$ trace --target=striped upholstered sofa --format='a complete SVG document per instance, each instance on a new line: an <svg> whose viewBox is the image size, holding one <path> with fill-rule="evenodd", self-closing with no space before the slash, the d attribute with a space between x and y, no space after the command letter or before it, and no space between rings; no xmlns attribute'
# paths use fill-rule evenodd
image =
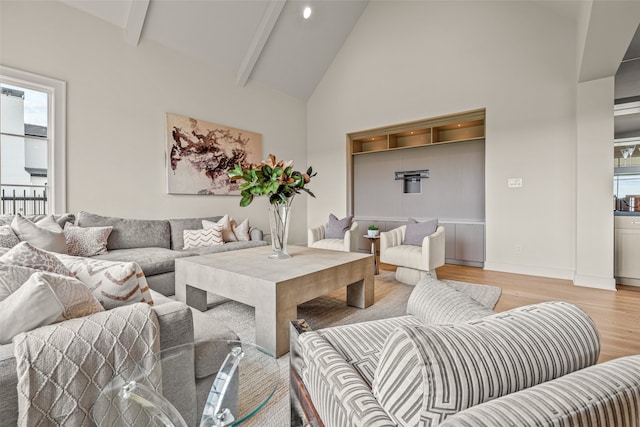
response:
<svg viewBox="0 0 640 427"><path fill-rule="evenodd" d="M418 283L410 297L406 316L304 332L292 327L291 370L292 424L310 421L310 425L347 426L590 426L640 426L640 355L626 357L596 365L600 349L598 332L590 318L577 306L563 302L548 302L496 313L443 282L427 277Z"/></svg>

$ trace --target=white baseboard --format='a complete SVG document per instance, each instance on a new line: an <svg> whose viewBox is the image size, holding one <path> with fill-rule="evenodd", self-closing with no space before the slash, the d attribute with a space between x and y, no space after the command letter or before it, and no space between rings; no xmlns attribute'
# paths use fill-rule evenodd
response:
<svg viewBox="0 0 640 427"><path fill-rule="evenodd" d="M574 280L574 271L572 270L558 269L542 267L517 265L512 264L496 263L485 261L484 269L487 270L505 272L509 273L554 278L568 280Z"/></svg>
<svg viewBox="0 0 640 427"><path fill-rule="evenodd" d="M567 280L571 280L575 286L595 288L615 291L616 280L613 278L594 276L578 275L572 270L559 269L531 266L527 266L499 263L485 262L484 270L498 271L510 273L553 278Z"/></svg>
<svg viewBox="0 0 640 427"><path fill-rule="evenodd" d="M623 285L640 286L640 279L629 278L621 277L616 277L616 283L623 284Z"/></svg>
<svg viewBox="0 0 640 427"><path fill-rule="evenodd" d="M609 278L605 277L593 276L580 275L576 274L573 281L574 285L578 286L594 288L616 291L616 281L613 277Z"/></svg>

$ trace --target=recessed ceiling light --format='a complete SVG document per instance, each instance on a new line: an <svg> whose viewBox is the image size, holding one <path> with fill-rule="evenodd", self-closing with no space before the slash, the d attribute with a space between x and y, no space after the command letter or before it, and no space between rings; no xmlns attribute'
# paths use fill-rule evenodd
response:
<svg viewBox="0 0 640 427"><path fill-rule="evenodd" d="M304 8L303 13L303 17L304 19L308 19L311 15L312 11L312 9L308 6Z"/></svg>

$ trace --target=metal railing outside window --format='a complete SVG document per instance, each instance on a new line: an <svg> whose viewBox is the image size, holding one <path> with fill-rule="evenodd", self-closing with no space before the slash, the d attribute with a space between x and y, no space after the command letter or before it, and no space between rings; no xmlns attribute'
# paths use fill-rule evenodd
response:
<svg viewBox="0 0 640 427"><path fill-rule="evenodd" d="M0 214L14 214L19 213L23 215L34 215L47 214L47 186L23 185L2 185L0 196Z"/></svg>

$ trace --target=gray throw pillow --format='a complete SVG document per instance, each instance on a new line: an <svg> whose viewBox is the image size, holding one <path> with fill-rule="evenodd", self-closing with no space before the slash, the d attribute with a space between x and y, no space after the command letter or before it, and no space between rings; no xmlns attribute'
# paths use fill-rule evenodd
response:
<svg viewBox="0 0 640 427"><path fill-rule="evenodd" d="M431 219L423 222L419 222L412 218L409 218L403 243L403 245L411 245L422 246L422 243L425 237L432 235L436 230L438 226L438 219Z"/></svg>
<svg viewBox="0 0 640 427"><path fill-rule="evenodd" d="M325 234L325 239L344 239L345 232L350 229L352 222L353 216L348 216L342 219L338 219L334 214L330 214L327 228Z"/></svg>

